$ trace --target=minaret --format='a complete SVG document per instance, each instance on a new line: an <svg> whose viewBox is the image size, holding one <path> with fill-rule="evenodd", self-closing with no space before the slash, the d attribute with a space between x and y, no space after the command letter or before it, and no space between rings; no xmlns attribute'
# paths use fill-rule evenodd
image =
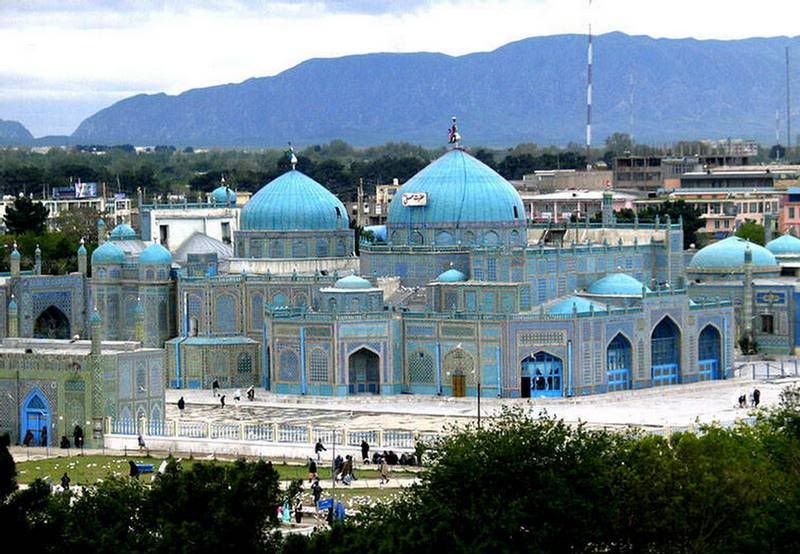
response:
<svg viewBox="0 0 800 554"><path fill-rule="evenodd" d="M42 271L42 252L38 243L35 250L34 273L36 275L41 275Z"/></svg>
<svg viewBox="0 0 800 554"><path fill-rule="evenodd" d="M363 178L360 178L358 187L357 192L357 209L356 224L359 229L363 227L362 215L363 211L364 197L363 182Z"/></svg>
<svg viewBox="0 0 800 554"><path fill-rule="evenodd" d="M603 193L602 198L602 225L605 229L611 227L613 223L613 192L607 188Z"/></svg>
<svg viewBox="0 0 800 554"><path fill-rule="evenodd" d="M97 222L98 245L104 243L106 239L106 226L104 221L101 217Z"/></svg>
<svg viewBox="0 0 800 554"><path fill-rule="evenodd" d="M101 352L102 332L102 319L96 307L95 308L90 318L91 334L91 355L99 356Z"/></svg>
<svg viewBox="0 0 800 554"><path fill-rule="evenodd" d="M773 239L773 215L770 213L765 213L763 218L764 222L764 242L765 244L769 242Z"/></svg>
<svg viewBox="0 0 800 554"><path fill-rule="evenodd" d="M87 251L85 247L85 242L83 238L81 238L80 244L79 248L77 252L78 260L78 271L85 276L86 274L87 276L88 258Z"/></svg>
<svg viewBox="0 0 800 554"><path fill-rule="evenodd" d="M19 333L18 307L13 294L12 295L8 305L8 337L17 337Z"/></svg>
<svg viewBox="0 0 800 554"><path fill-rule="evenodd" d="M744 258L744 281L742 305L743 331L741 338L745 338L752 342L753 334L753 292L752 287L753 283L752 262L752 254L749 243L745 249Z"/></svg>
<svg viewBox="0 0 800 554"><path fill-rule="evenodd" d="M134 335L134 340L144 344L145 334L145 327L144 323L145 313L140 296L137 300L137 303L134 309L135 320Z"/></svg>
<svg viewBox="0 0 800 554"><path fill-rule="evenodd" d="M12 277L18 277L20 274L20 266L21 256L19 250L18 252L17 244L16 241L13 245L13 250L10 255L10 272Z"/></svg>

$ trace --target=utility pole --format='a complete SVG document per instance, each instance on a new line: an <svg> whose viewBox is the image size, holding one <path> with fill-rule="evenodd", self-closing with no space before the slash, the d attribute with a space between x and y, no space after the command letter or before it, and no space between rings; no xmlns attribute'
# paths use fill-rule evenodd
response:
<svg viewBox="0 0 800 554"><path fill-rule="evenodd" d="M587 170L591 170L591 123L592 101L592 60L593 56L592 45L591 16L591 0L589 0L589 14L588 37L587 60L587 113L586 136L586 158Z"/></svg>
<svg viewBox="0 0 800 554"><path fill-rule="evenodd" d="M786 157L789 161L792 140L791 137L791 107L790 86L789 47L786 45L785 52L786 78L786 91L787 129L787 146Z"/></svg>

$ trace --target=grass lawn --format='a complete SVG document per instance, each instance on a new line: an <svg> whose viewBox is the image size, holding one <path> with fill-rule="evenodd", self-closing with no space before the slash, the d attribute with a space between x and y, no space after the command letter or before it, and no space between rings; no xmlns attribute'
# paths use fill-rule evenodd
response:
<svg viewBox="0 0 800 554"><path fill-rule="evenodd" d="M51 458L45 460L27 461L17 461L17 482L28 484L38 478L51 479L53 483L58 483L65 470L73 485L90 484L110 476L127 476L129 472L128 460L133 460L138 463L153 464L156 470L163 458L133 456L131 457L93 455ZM306 466L278 464L272 466L278 471L281 480L302 479L307 483L308 473ZM363 478L377 478L376 468L356 468L356 475ZM319 475L321 480L330 482L331 472L330 467L319 467ZM184 469L197 462L210 461L203 458L188 459L183 457L181 464ZM337 493L341 490L347 491L360 490L337 486ZM143 479L149 479L151 475L145 474ZM382 489L365 489L379 491ZM229 463L227 460L219 463Z"/></svg>

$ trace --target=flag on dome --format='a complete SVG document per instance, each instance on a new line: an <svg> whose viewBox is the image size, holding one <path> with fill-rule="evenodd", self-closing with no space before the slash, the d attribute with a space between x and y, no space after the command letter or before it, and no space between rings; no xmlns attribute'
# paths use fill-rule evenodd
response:
<svg viewBox="0 0 800 554"><path fill-rule="evenodd" d="M456 119L455 115L452 119L452 124L449 131L449 144L457 144L461 138L457 128Z"/></svg>

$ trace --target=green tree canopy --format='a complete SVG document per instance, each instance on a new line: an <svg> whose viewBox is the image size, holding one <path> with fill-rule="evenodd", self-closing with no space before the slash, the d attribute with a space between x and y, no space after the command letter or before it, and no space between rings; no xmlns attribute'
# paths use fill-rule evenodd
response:
<svg viewBox="0 0 800 554"><path fill-rule="evenodd" d="M763 246L765 243L765 231L764 226L753 221L748 220L740 225L735 234L735 236L745 239L753 243Z"/></svg>
<svg viewBox="0 0 800 554"><path fill-rule="evenodd" d="M13 204L7 208L4 220L8 233L13 234L22 234L31 231L35 233L40 234L44 232L46 226L48 211L46 207L40 202L36 202L25 196L20 196L15 199Z"/></svg>

